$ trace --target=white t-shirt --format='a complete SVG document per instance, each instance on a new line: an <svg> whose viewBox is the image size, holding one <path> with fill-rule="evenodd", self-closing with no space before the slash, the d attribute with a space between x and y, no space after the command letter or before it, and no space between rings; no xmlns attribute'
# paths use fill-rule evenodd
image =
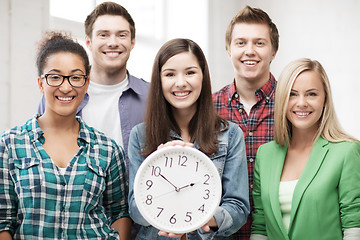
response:
<svg viewBox="0 0 360 240"><path fill-rule="evenodd" d="M125 89L129 85L128 76L126 76L125 80L115 85L103 85L95 83L91 81L88 90L89 97L89 101L82 111L82 117L87 124L92 127L104 133L109 137L115 140L117 144L123 147L123 141L122 137L120 116L119 109L119 99Z"/></svg>

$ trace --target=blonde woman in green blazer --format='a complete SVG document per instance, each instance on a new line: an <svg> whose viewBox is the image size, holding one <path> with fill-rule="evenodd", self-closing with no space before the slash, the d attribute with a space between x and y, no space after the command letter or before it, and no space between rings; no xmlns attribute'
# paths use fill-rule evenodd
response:
<svg viewBox="0 0 360 240"><path fill-rule="evenodd" d="M328 77L320 63L309 59L299 59L289 64L282 72L277 85L275 103L275 132L273 141L263 145L258 149L255 166L253 195L254 203L254 209L251 240L265 239L274 240L350 240L360 239L360 145L358 140L344 133L337 120L334 109Z"/></svg>

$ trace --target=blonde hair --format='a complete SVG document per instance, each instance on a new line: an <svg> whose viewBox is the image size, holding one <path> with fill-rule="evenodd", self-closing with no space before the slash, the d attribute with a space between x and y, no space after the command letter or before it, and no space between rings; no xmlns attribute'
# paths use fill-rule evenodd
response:
<svg viewBox="0 0 360 240"><path fill-rule="evenodd" d="M323 67L318 61L304 58L293 61L285 67L280 76L277 84L275 96L275 105L274 116L275 114L274 122L274 140L282 146L286 145L290 147L290 143L292 130L291 124L286 117L286 113L291 89L297 77L302 73L306 71L314 71L320 75L324 89L325 95L325 102L322 115L319 120L320 122L318 130L314 138L314 141L320 136L331 142L354 141L358 141L357 139L345 133L341 127L336 115L332 97L330 83L327 75Z"/></svg>

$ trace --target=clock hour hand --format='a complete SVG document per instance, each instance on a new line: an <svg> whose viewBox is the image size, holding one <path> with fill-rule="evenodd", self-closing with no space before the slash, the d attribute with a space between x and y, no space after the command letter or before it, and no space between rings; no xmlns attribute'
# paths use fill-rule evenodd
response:
<svg viewBox="0 0 360 240"><path fill-rule="evenodd" d="M164 176L161 174L160 175L160 176L174 187L176 192L177 192L181 190L172 183Z"/></svg>
<svg viewBox="0 0 360 240"><path fill-rule="evenodd" d="M196 183L191 183L189 184L179 188L178 190L180 191L180 190L185 188L194 186L195 184Z"/></svg>

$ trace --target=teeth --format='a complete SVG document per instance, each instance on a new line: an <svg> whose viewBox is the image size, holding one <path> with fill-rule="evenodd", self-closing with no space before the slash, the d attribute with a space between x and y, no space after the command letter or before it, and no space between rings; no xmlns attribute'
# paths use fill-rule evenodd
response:
<svg viewBox="0 0 360 240"><path fill-rule="evenodd" d="M297 115L302 116L306 116L310 114L309 112L296 112Z"/></svg>
<svg viewBox="0 0 360 240"><path fill-rule="evenodd" d="M185 96L189 94L189 92L177 92L173 94L176 96L182 97Z"/></svg>
<svg viewBox="0 0 360 240"><path fill-rule="evenodd" d="M250 65L254 65L258 62L254 61L244 61L245 64Z"/></svg>
<svg viewBox="0 0 360 240"><path fill-rule="evenodd" d="M118 56L119 54L119 52L107 52L106 54L110 56Z"/></svg>
<svg viewBox="0 0 360 240"><path fill-rule="evenodd" d="M73 99L73 97L58 97L59 100L64 101L69 101Z"/></svg>

